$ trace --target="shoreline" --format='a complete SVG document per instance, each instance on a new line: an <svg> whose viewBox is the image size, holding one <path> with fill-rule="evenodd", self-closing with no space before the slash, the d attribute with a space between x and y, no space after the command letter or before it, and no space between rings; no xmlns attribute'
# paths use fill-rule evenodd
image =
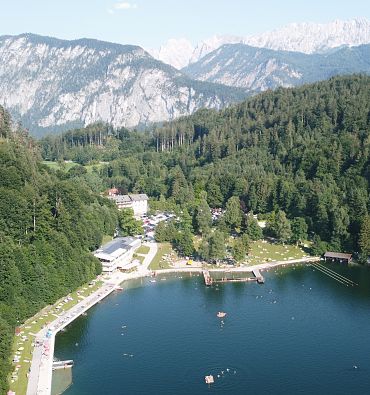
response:
<svg viewBox="0 0 370 395"><path fill-rule="evenodd" d="M157 243L149 243L150 249L143 262L137 271L129 273L116 272L109 275L100 275L103 282L102 286L51 322L44 328L35 334L35 340L40 340L41 346L34 346L32 353L32 357L29 376L28 379L26 395L38 395L36 394L48 395L51 393L52 379L52 372L55 342L55 336L64 328L92 307L110 294L125 281L148 276L152 273L148 268L157 251Z"/></svg>
<svg viewBox="0 0 370 395"><path fill-rule="evenodd" d="M265 262L258 264L249 266L229 267L218 267L214 268L210 267L205 267L210 272L251 272L254 270L268 270L275 267L289 265L297 263L314 262L319 261L321 257L306 257L302 258L279 261ZM192 273L190 272L201 273L205 268L203 267L176 267L174 268L163 269L159 269L152 271L157 274L178 273Z"/></svg>
<svg viewBox="0 0 370 395"><path fill-rule="evenodd" d="M59 332L92 307L116 290L119 285L128 280L140 278L150 275L150 271L143 270L139 272L125 273L118 272L109 278L103 279L103 285L90 295L65 312L36 334L35 339L43 342L42 345L34 347L32 354L31 368L28 380L27 391L26 395L47 394L51 394L53 360L54 356L55 338ZM47 339L48 330L52 331ZM47 353L45 347L47 346Z"/></svg>
<svg viewBox="0 0 370 395"><path fill-rule="evenodd" d="M204 267L182 267L166 269L160 269L152 271L143 266L141 270L129 273L116 272L109 277L102 278L103 283L101 287L50 323L49 325L37 333L35 338L47 345L48 353L42 350L42 345L34 347L32 354L31 370L29 375L26 395L34 395L39 394L46 395L51 393L53 360L54 356L55 338L58 333L76 319L96 304L108 296L126 281L147 277L153 273L158 274L183 273L202 273ZM307 257L303 258L283 261L265 262L257 265L236 267L213 268L207 268L211 272L251 272L256 269L261 270L267 270L279 266L283 266L298 263L312 262L321 259L318 257ZM46 337L49 330L51 331L47 340Z"/></svg>

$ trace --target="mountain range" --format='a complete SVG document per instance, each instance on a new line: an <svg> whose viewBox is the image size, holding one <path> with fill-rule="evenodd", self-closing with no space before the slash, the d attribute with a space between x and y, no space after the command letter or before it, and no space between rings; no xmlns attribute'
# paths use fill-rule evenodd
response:
<svg viewBox="0 0 370 395"><path fill-rule="evenodd" d="M116 44L88 39L69 41L29 34L24 34L17 36L0 36L0 104L10 110L15 119L21 120L23 125L38 133L84 125L100 120L108 122L115 126L124 126L129 127L148 124L165 120L170 120L182 115L188 115L200 108L213 108L218 109L246 97L246 93L238 89L193 80L180 71L151 57L148 53L138 46Z"/></svg>
<svg viewBox="0 0 370 395"><path fill-rule="evenodd" d="M156 58L175 67L180 69L198 61L207 54L226 44L244 44L256 47L277 50L301 52L308 54L325 52L333 48L344 46L356 46L370 43L370 21L364 18L358 18L345 21L337 20L326 24L312 23L292 23L278 29L260 34L245 37L225 35L216 35L200 42L193 46L191 42L185 38L179 39L171 39L158 49L149 49L148 51Z"/></svg>
<svg viewBox="0 0 370 395"><path fill-rule="evenodd" d="M342 75L354 73L370 73L370 44L356 47L343 47L331 52L323 54L306 54L298 52L283 51L252 47L244 44L226 44L197 61L182 70L192 78L256 91L262 91L279 87L290 87L326 79L336 75Z"/></svg>
<svg viewBox="0 0 370 395"><path fill-rule="evenodd" d="M0 103L10 111L15 119L20 121L35 134L60 131L100 121L109 123L116 127L141 127L191 114L201 108L221 109L250 95L280 86L289 87L325 79L335 75L354 73L370 73L370 37L370 22L364 19L340 22L323 25L311 24L293 24L274 32L244 39L230 36L218 36L193 48L186 40L178 41L174 40L165 48L172 64L189 64L180 70L155 58L139 46L117 44L90 39L82 39L70 41L30 34L0 37Z"/></svg>

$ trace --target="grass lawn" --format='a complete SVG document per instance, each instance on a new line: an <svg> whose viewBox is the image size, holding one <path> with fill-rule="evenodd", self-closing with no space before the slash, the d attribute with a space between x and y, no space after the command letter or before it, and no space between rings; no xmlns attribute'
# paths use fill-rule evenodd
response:
<svg viewBox="0 0 370 395"><path fill-rule="evenodd" d="M158 250L149 267L152 270L165 269L170 267L169 262L165 259L164 255L167 255L174 254L174 252L170 243L158 243Z"/></svg>
<svg viewBox="0 0 370 395"><path fill-rule="evenodd" d="M142 264L145 258L144 256L135 254L133 255L133 259L139 260L141 263Z"/></svg>
<svg viewBox="0 0 370 395"><path fill-rule="evenodd" d="M55 314L60 314L76 305L82 299L98 289L102 285L102 281L98 281L93 285L85 284L69 295L74 299L65 303L62 301L66 298L59 299L54 305L46 307L19 327L22 333L18 336L14 336L13 343L13 349L11 361L18 351L19 352L20 360L17 364L13 364L14 368L12 373L17 371L17 378L13 378L11 373L9 378L10 390L14 391L17 394L26 394L27 385L28 381L27 376L28 370L31 365L33 347L32 344L35 339L34 335L42 329L46 325L57 318ZM63 302L63 307L57 310L57 306ZM22 336L26 336L27 340L22 340ZM16 351L23 346L24 350ZM16 370L16 366L20 367Z"/></svg>
<svg viewBox="0 0 370 395"><path fill-rule="evenodd" d="M99 169L107 164L108 163L99 163L91 165L86 165L84 166L88 172L92 172L94 169L99 170L101 170Z"/></svg>
<svg viewBox="0 0 370 395"><path fill-rule="evenodd" d="M251 244L249 253L247 259L248 264L252 265L264 262L273 261L281 261L291 259L296 259L301 258L307 255L301 248L294 245L289 245L275 244L270 242L259 240L261 241L252 242Z"/></svg>
<svg viewBox="0 0 370 395"><path fill-rule="evenodd" d="M142 254L147 255L150 250L150 248L148 246L142 245L134 252L137 254Z"/></svg>
<svg viewBox="0 0 370 395"><path fill-rule="evenodd" d="M72 162L65 162L63 166L62 165L61 167L59 162L49 161L43 161L42 163L55 170L61 170L66 172L72 168L78 165L78 163ZM84 166L87 171L87 172L91 172L95 169L99 170L102 167L106 165L106 163L99 163L91 165L86 165Z"/></svg>
<svg viewBox="0 0 370 395"><path fill-rule="evenodd" d="M79 164L72 162L64 163L64 166L59 166L61 165L57 162L47 161L43 161L42 163L55 170L62 170L66 172L77 165Z"/></svg>

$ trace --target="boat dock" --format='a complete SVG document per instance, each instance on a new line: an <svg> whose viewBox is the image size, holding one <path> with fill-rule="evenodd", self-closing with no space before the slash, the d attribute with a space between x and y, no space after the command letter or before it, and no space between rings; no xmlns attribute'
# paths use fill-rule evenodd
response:
<svg viewBox="0 0 370 395"><path fill-rule="evenodd" d="M207 286L211 286L213 282L213 281L208 270L203 270L203 275L206 287Z"/></svg>
<svg viewBox="0 0 370 395"><path fill-rule="evenodd" d="M259 269L254 269L252 272L256 279L256 280L259 284L263 284L264 282L264 278L260 272Z"/></svg>
<svg viewBox="0 0 370 395"><path fill-rule="evenodd" d="M54 361L52 366L53 370L57 369L61 369L72 368L73 364L74 366L74 361L72 360L66 360L64 361Z"/></svg>
<svg viewBox="0 0 370 395"><path fill-rule="evenodd" d="M251 272L253 273L254 277L229 277L225 276L221 278L212 278L209 270L204 270L202 271L204 279L205 284L206 286L210 286L214 284L215 283L238 282L245 282L256 281L260 284L264 284L264 277L263 277L258 269L256 269Z"/></svg>
<svg viewBox="0 0 370 395"><path fill-rule="evenodd" d="M235 282L245 282L254 281L258 280L254 277L246 277L230 278L224 277L220 279L212 279L212 282L214 283L218 283Z"/></svg>

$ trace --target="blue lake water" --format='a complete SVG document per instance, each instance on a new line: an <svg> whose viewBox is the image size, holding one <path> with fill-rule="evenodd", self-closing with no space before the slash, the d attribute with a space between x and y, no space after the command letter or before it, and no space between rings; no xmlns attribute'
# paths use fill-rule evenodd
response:
<svg viewBox="0 0 370 395"><path fill-rule="evenodd" d="M356 287L347 287L308 266L298 266L291 268L281 268L265 273L265 284L247 283L229 283L206 288L201 277L169 278L152 283L145 279L123 285L124 291L110 296L89 311L87 317L81 317L69 326L67 331L57 336L55 355L61 359L74 359L73 384L65 393L69 395L134 394L210 394L297 394L350 395L370 393L370 269L331 266L360 284ZM209 387L203 380L208 373L214 376L216 382ZM219 310L227 313L223 324L216 315Z"/></svg>

